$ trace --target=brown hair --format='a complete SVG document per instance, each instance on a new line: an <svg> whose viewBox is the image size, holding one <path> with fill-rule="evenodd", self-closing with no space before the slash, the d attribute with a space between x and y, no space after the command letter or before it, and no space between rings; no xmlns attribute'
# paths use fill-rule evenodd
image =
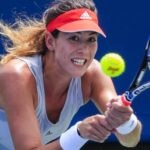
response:
<svg viewBox="0 0 150 150"><path fill-rule="evenodd" d="M56 17L65 12L72 9L81 8L87 8L97 13L97 11L94 2L91 0L55 0L47 10L43 13L43 17L40 19L34 18L30 18L26 17L25 19L17 19L13 25L8 25L1 21L0 24L0 34L5 37L4 47L7 52L7 56L6 54L1 61L3 64L18 56L31 56L37 54L45 55L47 48L45 44L45 32L47 24ZM56 38L58 34L59 33L55 31L51 34Z"/></svg>

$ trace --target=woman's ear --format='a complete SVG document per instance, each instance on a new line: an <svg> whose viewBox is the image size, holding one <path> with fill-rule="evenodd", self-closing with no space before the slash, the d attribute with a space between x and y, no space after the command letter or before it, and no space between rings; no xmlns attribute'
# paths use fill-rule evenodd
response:
<svg viewBox="0 0 150 150"><path fill-rule="evenodd" d="M45 34L45 42L47 47L49 51L54 51L54 43L55 39L50 32L46 31Z"/></svg>

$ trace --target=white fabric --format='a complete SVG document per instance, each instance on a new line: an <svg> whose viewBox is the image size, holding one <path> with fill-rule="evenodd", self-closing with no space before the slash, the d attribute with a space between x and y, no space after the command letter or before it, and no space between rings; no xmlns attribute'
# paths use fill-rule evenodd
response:
<svg viewBox="0 0 150 150"><path fill-rule="evenodd" d="M52 123L49 119L48 121L48 117L46 113L45 102L45 95L43 82L42 65L41 56L37 55L33 57L31 57L17 58L26 62L28 66L35 78L37 86L38 98L38 105L36 109L36 116L37 116L41 134L43 144L45 144L57 138L67 129L70 124L70 122L78 110L83 104L83 99L81 85L81 78L74 78L72 79L69 87L65 104L63 109L60 115L60 117L57 123ZM5 144L3 141L5 135L1 131L5 130L3 131L9 132L9 128L7 126L7 119L5 116L5 112L0 111L0 145L4 145L6 146L10 144L11 145L12 141L10 134L10 132L7 136L7 141L5 138ZM13 150L12 146L10 146L9 149L12 150ZM2 118L3 116L3 120Z"/></svg>
<svg viewBox="0 0 150 150"><path fill-rule="evenodd" d="M60 144L63 150L80 150L80 149L88 140L89 139L85 139L80 136L79 135L77 131L77 127L80 122L77 123L68 130L61 135L60 140Z"/></svg>
<svg viewBox="0 0 150 150"><path fill-rule="evenodd" d="M137 117L133 114L132 114L129 120L123 124L118 127L117 130L119 133L124 135L127 134L131 133L135 128L136 127L138 122Z"/></svg>

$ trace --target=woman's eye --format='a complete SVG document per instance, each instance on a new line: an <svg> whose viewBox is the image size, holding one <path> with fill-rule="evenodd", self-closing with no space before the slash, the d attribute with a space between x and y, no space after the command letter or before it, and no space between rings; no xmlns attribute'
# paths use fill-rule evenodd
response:
<svg viewBox="0 0 150 150"><path fill-rule="evenodd" d="M92 37L88 39L88 42L93 42L97 41L97 38L93 37Z"/></svg>
<svg viewBox="0 0 150 150"><path fill-rule="evenodd" d="M75 41L79 41L79 37L77 36L73 36L69 38L70 40Z"/></svg>

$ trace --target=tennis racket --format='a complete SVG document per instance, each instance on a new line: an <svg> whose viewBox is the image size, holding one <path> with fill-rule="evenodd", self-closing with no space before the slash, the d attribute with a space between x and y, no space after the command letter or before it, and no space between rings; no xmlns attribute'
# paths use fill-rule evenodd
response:
<svg viewBox="0 0 150 150"><path fill-rule="evenodd" d="M132 102L136 97L137 96L146 90L150 88L150 81L144 83L140 85L141 82L146 72L146 71L150 69L150 36L147 41L145 49L145 53L143 59L137 72L135 75L135 76L129 87L129 89L123 94L122 99L123 104L127 106L131 105Z"/></svg>

